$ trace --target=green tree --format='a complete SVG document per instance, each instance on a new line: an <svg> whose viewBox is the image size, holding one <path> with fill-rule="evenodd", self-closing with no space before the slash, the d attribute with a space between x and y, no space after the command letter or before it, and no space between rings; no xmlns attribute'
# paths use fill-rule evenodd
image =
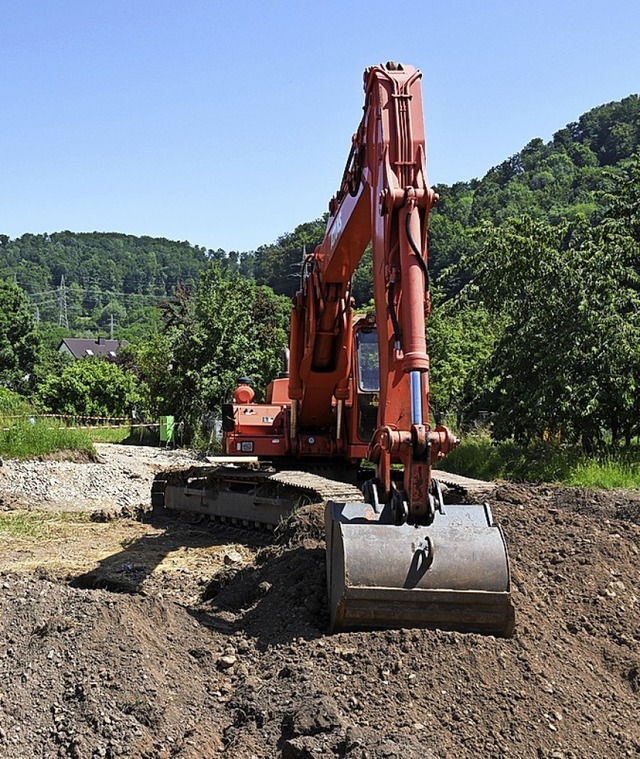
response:
<svg viewBox="0 0 640 759"><path fill-rule="evenodd" d="M260 287L227 268L222 268L219 262L211 262L203 274L192 298L185 303L180 311L172 311L167 334L171 351L171 385L174 395L169 400L175 413L195 428L201 416L211 414L225 399L230 397L239 377L246 375L251 377L260 397L266 385L277 373L281 365L282 352L287 343L287 329L290 307L288 299L277 296L267 287Z"/></svg>
<svg viewBox="0 0 640 759"><path fill-rule="evenodd" d="M51 375L59 375L72 358L67 354L62 354L58 349L63 338L68 336L69 331L64 327L41 321L37 326L37 331L39 339L39 347L37 359L32 376L33 380L32 387L36 389Z"/></svg>
<svg viewBox="0 0 640 759"><path fill-rule="evenodd" d="M492 352L500 326L486 308L479 304L463 302L459 297L442 303L437 298L427 327L427 335L430 359L430 405L435 412L454 412L463 418L475 415L486 392L484 381L484 367Z"/></svg>
<svg viewBox="0 0 640 759"><path fill-rule="evenodd" d="M133 408L141 401L144 390L135 376L111 362L98 358L77 359L66 366L60 374L49 375L39 387L35 398L47 412L76 416L97 417L122 417L129 416Z"/></svg>
<svg viewBox="0 0 640 759"><path fill-rule="evenodd" d="M162 415L173 415L178 407L177 402L181 393L173 368L173 351L170 336L164 333L156 333L144 340L135 342L120 349L115 360L118 365L136 375L146 390L138 408L141 413L156 418Z"/></svg>
<svg viewBox="0 0 640 759"><path fill-rule="evenodd" d="M640 159L636 158L625 175L613 179L617 191L608 196L606 209L599 223L592 228L583 218L553 227L525 216L500 227L487 227L484 246L464 263L473 273L472 288L490 311L506 321L488 365L487 380L495 413L495 433L498 438L514 436L524 442L548 433L561 433L567 440L580 441L587 452L622 437L628 442L637 431L640 408L640 247L638 224L638 195L640 191Z"/></svg>
<svg viewBox="0 0 640 759"><path fill-rule="evenodd" d="M2 305L0 312L0 384L11 389L21 392L27 392L36 362L39 348L39 341L28 297L18 285L8 280L0 280L0 301Z"/></svg>

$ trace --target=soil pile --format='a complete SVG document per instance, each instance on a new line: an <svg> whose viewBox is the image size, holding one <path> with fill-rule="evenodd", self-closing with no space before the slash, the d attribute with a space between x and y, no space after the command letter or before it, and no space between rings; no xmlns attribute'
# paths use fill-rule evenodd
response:
<svg viewBox="0 0 640 759"><path fill-rule="evenodd" d="M496 519L503 525L510 551L517 632L512 639L437 631L407 630L326 635L326 595L320 507L306 507L268 543L249 536L240 549L242 531L210 526L210 536L221 558L206 576L194 579L186 569L166 580L150 571L132 585L122 584L122 563L111 585L109 562L82 578L54 572L4 572L0 580L0 756L15 759L37 757L141 757L151 759L230 756L295 759L328 756L370 759L397 757L532 757L548 759L640 756L640 633L639 628L640 508L637 494L606 495L571 489L503 485L489 498ZM202 590L199 598L193 595L194 582Z"/></svg>

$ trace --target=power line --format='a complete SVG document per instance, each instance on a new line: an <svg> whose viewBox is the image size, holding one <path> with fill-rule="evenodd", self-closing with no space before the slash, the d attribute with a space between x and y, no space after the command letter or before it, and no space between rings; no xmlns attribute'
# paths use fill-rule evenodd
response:
<svg viewBox="0 0 640 759"><path fill-rule="evenodd" d="M84 296L104 296L110 298L115 297L125 299L139 298L157 301L165 300L172 297L172 294L160 294L129 293L110 290L104 290L93 288L80 288L79 290L75 290L75 292ZM60 287L54 290L35 292L27 292L27 294L32 300L40 298L44 296L55 295L57 300L59 297ZM67 291L71 294L70 288L65 286Z"/></svg>

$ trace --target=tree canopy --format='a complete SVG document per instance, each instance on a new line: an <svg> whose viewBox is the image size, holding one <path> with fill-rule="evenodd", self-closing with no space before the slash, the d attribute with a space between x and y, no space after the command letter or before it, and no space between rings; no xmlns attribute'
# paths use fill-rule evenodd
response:
<svg viewBox="0 0 640 759"><path fill-rule="evenodd" d="M282 366L282 353L287 344L287 331L290 308L288 299L275 295L269 288L259 285L212 260L204 271L195 290L165 312L166 327L163 335L154 341L134 347L128 352L139 375L161 400L159 411L175 414L195 430L200 419L213 413L225 399L229 399L240 377L249 376L260 394Z"/></svg>
<svg viewBox="0 0 640 759"><path fill-rule="evenodd" d="M609 176L613 190L606 195L604 211L593 226L582 218L553 226L525 215L501 226L485 225L482 246L462 263L473 273L470 289L477 300L505 322L486 367L487 387L492 389L487 401L495 413L495 434L501 438L512 436L525 441L558 433L572 441L580 441L586 450L623 437L628 441L637 433L640 408L640 230L638 219L640 188L640 157L634 157L625 172Z"/></svg>
<svg viewBox="0 0 640 759"><path fill-rule="evenodd" d="M30 307L29 301L24 291L11 280L0 280L0 301L2 305L0 312L0 384L13 390L26 391L30 384L30 379L37 361L39 341Z"/></svg>
<svg viewBox="0 0 640 759"><path fill-rule="evenodd" d="M65 415L89 417L130 417L133 409L142 400L140 388L133 374L122 369L114 363L98 358L86 358L69 363L60 374L50 374L40 385L36 396L39 403L46 411Z"/></svg>

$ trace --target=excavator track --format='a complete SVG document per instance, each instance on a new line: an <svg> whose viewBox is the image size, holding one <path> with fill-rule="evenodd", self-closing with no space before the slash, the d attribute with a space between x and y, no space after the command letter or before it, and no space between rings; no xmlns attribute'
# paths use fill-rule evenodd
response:
<svg viewBox="0 0 640 759"><path fill-rule="evenodd" d="M495 483L485 481L467 477L437 469L432 470L432 478L448 489L464 495L471 495L477 498L482 497L487 497L495 488Z"/></svg>
<svg viewBox="0 0 640 759"><path fill-rule="evenodd" d="M301 505L331 501L341 501L358 502L364 500L361 491L354 485L307 472L290 470L276 471L270 467L224 465L220 466L202 465L183 470L167 470L156 475L152 491L152 502L155 507L163 507L172 512L189 515L206 517L246 527L272 529Z"/></svg>

